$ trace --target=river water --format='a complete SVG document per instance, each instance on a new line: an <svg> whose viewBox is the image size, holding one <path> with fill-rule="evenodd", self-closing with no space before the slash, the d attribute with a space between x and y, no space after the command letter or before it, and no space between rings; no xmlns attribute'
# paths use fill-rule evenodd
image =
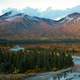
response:
<svg viewBox="0 0 80 80"><path fill-rule="evenodd" d="M28 78L25 80L80 80L80 72L76 72L72 71L73 72L66 72L66 74L64 73L62 73L58 75L54 75L49 73L41 75L40 75L33 77ZM80 57L78 57L74 56L73 59L74 64L79 65L80 65ZM65 75L64 76L64 74L65 74Z"/></svg>

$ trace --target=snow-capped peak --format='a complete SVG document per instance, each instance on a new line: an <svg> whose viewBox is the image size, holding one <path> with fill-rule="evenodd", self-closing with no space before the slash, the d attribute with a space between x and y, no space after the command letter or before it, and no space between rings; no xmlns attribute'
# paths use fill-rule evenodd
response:
<svg viewBox="0 0 80 80"><path fill-rule="evenodd" d="M75 18L71 17L68 16L64 18L69 22L73 20Z"/></svg>
<svg viewBox="0 0 80 80"><path fill-rule="evenodd" d="M16 16L20 16L24 14L22 13L21 12L14 9L10 9L10 10L5 11L7 10L3 11L3 13L0 17L2 19L6 19Z"/></svg>

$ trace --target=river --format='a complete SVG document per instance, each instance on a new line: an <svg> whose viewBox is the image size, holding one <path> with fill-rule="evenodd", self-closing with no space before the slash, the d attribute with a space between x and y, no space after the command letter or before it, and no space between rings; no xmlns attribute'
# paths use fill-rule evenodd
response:
<svg viewBox="0 0 80 80"><path fill-rule="evenodd" d="M63 72L59 71L60 72L62 73L58 74L54 74L56 75L52 74L55 72L50 72L41 74L36 76L25 79L26 80L80 80L80 72L72 71L71 71L68 70ZM73 56L73 61L75 65L80 65L80 57Z"/></svg>

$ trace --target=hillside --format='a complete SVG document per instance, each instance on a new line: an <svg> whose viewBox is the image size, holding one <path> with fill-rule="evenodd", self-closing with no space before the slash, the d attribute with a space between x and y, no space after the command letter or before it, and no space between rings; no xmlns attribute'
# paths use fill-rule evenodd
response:
<svg viewBox="0 0 80 80"><path fill-rule="evenodd" d="M80 13L74 13L70 14L63 18L57 21L55 20L48 19L32 16L30 16L26 14L21 13L17 13L15 14L11 11L9 12L8 12L0 16L0 39L16 40L25 40L29 39L40 40L45 40L49 39L47 40L51 39L49 40L58 39L80 39Z"/></svg>

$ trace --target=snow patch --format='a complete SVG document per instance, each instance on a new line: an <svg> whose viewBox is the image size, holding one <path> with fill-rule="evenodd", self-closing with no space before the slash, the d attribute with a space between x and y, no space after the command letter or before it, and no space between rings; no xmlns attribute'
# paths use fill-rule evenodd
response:
<svg viewBox="0 0 80 80"><path fill-rule="evenodd" d="M76 21L80 21L80 17L76 19L78 20Z"/></svg>
<svg viewBox="0 0 80 80"><path fill-rule="evenodd" d="M69 23L71 21L75 18L69 17L67 16L66 19Z"/></svg>

